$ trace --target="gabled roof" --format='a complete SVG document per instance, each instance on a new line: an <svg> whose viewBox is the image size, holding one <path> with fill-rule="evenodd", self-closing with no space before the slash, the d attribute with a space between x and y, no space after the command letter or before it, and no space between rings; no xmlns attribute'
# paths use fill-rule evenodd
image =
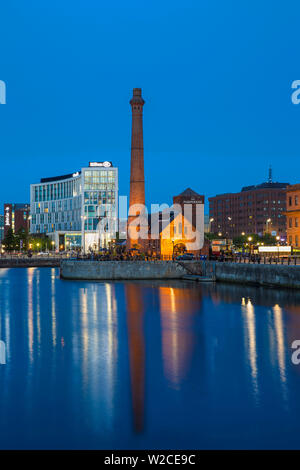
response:
<svg viewBox="0 0 300 470"><path fill-rule="evenodd" d="M183 191L183 192L178 195L181 196L188 197L195 196L193 197L197 197L201 196L190 188L187 188L187 189Z"/></svg>

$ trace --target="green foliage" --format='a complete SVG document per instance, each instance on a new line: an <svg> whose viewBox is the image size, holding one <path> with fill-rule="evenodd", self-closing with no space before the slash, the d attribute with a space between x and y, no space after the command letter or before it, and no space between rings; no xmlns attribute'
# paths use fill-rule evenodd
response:
<svg viewBox="0 0 300 470"><path fill-rule="evenodd" d="M2 245L4 245L6 251L11 251L16 250L16 245L17 241L12 229L10 228L9 228L5 237L2 241Z"/></svg>
<svg viewBox="0 0 300 470"><path fill-rule="evenodd" d="M276 237L273 236L268 233L267 233L262 236L256 235L258 234L253 234L241 235L233 239L233 244L238 247L242 247L245 246L250 243L252 245L256 245L259 243L263 243L267 246L271 246L276 245L277 242ZM251 241L247 240L251 237Z"/></svg>
<svg viewBox="0 0 300 470"><path fill-rule="evenodd" d="M261 239L262 242L264 242L264 244L268 246L269 245L276 245L277 242L276 237L275 237L268 233L266 233Z"/></svg>
<svg viewBox="0 0 300 470"><path fill-rule="evenodd" d="M15 235L15 239L16 243L14 244L19 248L15 248L22 251L27 250L28 244L28 230L25 229L21 227Z"/></svg>
<svg viewBox="0 0 300 470"><path fill-rule="evenodd" d="M210 232L208 232L204 234L205 238L210 241L215 239L218 238L219 238L218 235L215 234Z"/></svg>
<svg viewBox="0 0 300 470"><path fill-rule="evenodd" d="M28 249L30 249L35 252L45 251L49 251L52 250L51 240L46 236L29 236L27 245Z"/></svg>
<svg viewBox="0 0 300 470"><path fill-rule="evenodd" d="M33 251L45 251L51 249L51 242L47 236L32 237L28 232L28 231L21 227L15 235L12 229L9 229L5 238L3 239L2 244L6 251L22 251L24 252L30 249Z"/></svg>

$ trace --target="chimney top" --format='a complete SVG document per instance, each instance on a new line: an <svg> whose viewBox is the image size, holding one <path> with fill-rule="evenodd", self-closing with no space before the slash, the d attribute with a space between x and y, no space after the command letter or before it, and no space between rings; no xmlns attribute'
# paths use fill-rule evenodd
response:
<svg viewBox="0 0 300 470"><path fill-rule="evenodd" d="M130 99L130 104L133 105L138 105L143 106L145 102L142 97L142 89L140 88L133 88L133 96L131 100Z"/></svg>
<svg viewBox="0 0 300 470"><path fill-rule="evenodd" d="M142 91L141 88L133 88L133 96L141 96Z"/></svg>

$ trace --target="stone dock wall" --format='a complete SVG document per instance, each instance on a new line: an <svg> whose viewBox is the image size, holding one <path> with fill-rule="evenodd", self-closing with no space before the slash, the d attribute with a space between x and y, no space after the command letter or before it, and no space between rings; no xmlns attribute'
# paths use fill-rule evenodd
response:
<svg viewBox="0 0 300 470"><path fill-rule="evenodd" d="M34 267L60 267L61 258L20 258L14 257L16 258L0 258L0 268L17 268L21 267L25 268Z"/></svg>
<svg viewBox="0 0 300 470"><path fill-rule="evenodd" d="M217 281L266 286L292 288L300 289L300 266L270 265L235 263L225 263L209 261L185 261L181 262L163 261L106 261L102 262L96 261L62 260L60 273L63 279L86 280L131 280L154 279L180 279L187 275L202 275L207 277L212 276Z"/></svg>
<svg viewBox="0 0 300 470"><path fill-rule="evenodd" d="M187 272L184 267L175 262L169 261L100 261L62 260L60 269L61 278L66 279L105 280L128 280L151 279L181 279Z"/></svg>
<svg viewBox="0 0 300 470"><path fill-rule="evenodd" d="M230 282L245 284L265 286L276 287L280 287L300 289L300 266L276 265L233 263L225 263L206 261L206 267L209 268L213 263L215 271L215 277L217 281Z"/></svg>

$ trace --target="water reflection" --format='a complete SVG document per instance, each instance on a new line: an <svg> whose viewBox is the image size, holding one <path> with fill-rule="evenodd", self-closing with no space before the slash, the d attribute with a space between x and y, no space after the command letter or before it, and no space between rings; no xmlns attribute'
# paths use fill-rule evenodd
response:
<svg viewBox="0 0 300 470"><path fill-rule="evenodd" d="M283 397L287 408L288 404L288 401L286 381L287 381L286 370L286 349L285 342L286 344L285 337L285 331L283 321L283 312L281 307L277 303L273 308L274 325L276 340L276 348L278 364L278 368L280 377L280 381Z"/></svg>
<svg viewBox="0 0 300 470"><path fill-rule="evenodd" d="M173 287L159 287L159 296L161 320L162 338L162 348L165 376L168 381L174 388L178 388L183 379L188 373L195 343L196 332L193 328L193 316L201 309L201 291L197 289Z"/></svg>
<svg viewBox="0 0 300 470"><path fill-rule="evenodd" d="M181 281L159 282L69 282L60 280L56 269L32 269L0 270L0 339L7 343L7 364L0 368L0 447L68 447L97 448L172 447L183 448L192 447L229 446L237 442L244 448L243 428L251 442L270 444L275 429L283 429L288 441L280 440L281 447L292 444L299 414L300 368L291 364L291 341L300 338L300 293L233 285L191 283Z"/></svg>
<svg viewBox="0 0 300 470"><path fill-rule="evenodd" d="M38 269L35 271L36 275L36 303L35 301L36 309L36 326L35 324L37 338L36 338L38 350L40 348L41 336L41 312L40 308L41 304L40 299L40 295L41 291L40 286L40 276L41 272Z"/></svg>
<svg viewBox="0 0 300 470"><path fill-rule="evenodd" d="M250 363L252 384L253 384L253 393L257 401L259 392L258 388L257 367L257 353L256 332L255 321L254 308L252 303L250 299L245 300L245 298L242 298L242 311L244 315L245 319L244 323L245 339L245 350L248 351L248 362Z"/></svg>
<svg viewBox="0 0 300 470"><path fill-rule="evenodd" d="M144 302L141 288L137 290L136 285L128 283L125 286L127 314L128 340L130 367L131 389L133 416L134 428L136 432L141 432L144 427L144 405L145 383L145 350L144 327L143 323L144 317Z"/></svg>
<svg viewBox="0 0 300 470"><path fill-rule="evenodd" d="M106 283L105 287L107 306L107 358L108 356L107 365L107 394L109 411L109 415L112 416L114 411L114 401L115 391L114 387L115 387L117 371L116 371L118 348L118 341L117 337L118 333L117 314L117 306L115 288L112 284Z"/></svg>
<svg viewBox="0 0 300 470"><path fill-rule="evenodd" d="M280 386L281 396L284 409L288 410L288 402L287 369L290 362L291 350L290 345L295 338L300 338L300 324L299 315L290 315L286 318L286 312L300 313L300 306L297 301L300 300L300 293L288 290L276 290L250 287L250 286L229 285L225 284L206 288L205 291L210 293L215 302L233 304L240 301L244 320L245 344L245 351L250 366L253 394L258 404L264 366L263 359L269 364L268 373L276 374L276 380ZM267 308L262 310L262 306Z"/></svg>
<svg viewBox="0 0 300 470"><path fill-rule="evenodd" d="M51 282L51 311L52 329L53 347L55 348L57 340L56 321L56 293L55 291L56 285L55 281L56 277L56 271L53 267L53 269L51 269L51 278L50 276Z"/></svg>
<svg viewBox="0 0 300 470"><path fill-rule="evenodd" d="M27 282L28 288L28 347L31 363L33 360L33 307L33 281L34 275L36 268L29 268L28 271L28 284Z"/></svg>
<svg viewBox="0 0 300 470"><path fill-rule="evenodd" d="M89 409L88 413L95 429L112 429L115 410L114 402L116 393L115 386L117 375L118 349L118 328L117 309L115 289L112 284L88 284L83 288L79 288L79 297L78 301L80 308L73 311L75 337L73 343L73 349L76 360L81 366L83 390L89 398ZM102 414L102 422L98 417L102 408L106 411ZM73 308L77 306L73 304Z"/></svg>
<svg viewBox="0 0 300 470"><path fill-rule="evenodd" d="M0 339L6 341L6 352L7 360L9 360L11 356L11 343L10 338L11 334L10 327L10 295L11 293L10 284L7 278L8 273L9 269L0 269L0 280L1 292L0 327Z"/></svg>

